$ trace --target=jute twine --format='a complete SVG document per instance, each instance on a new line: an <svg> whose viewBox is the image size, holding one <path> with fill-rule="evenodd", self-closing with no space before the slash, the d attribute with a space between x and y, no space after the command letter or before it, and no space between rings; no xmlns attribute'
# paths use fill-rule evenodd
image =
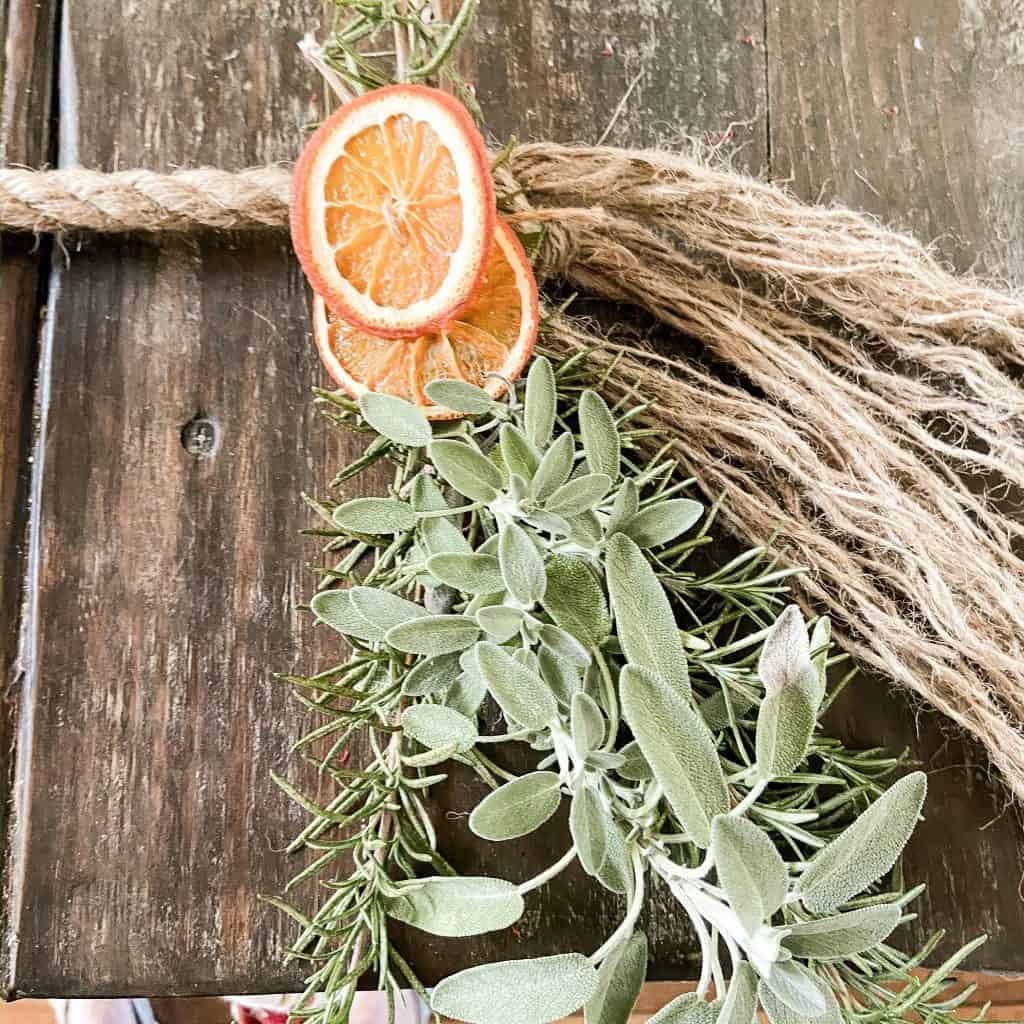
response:
<svg viewBox="0 0 1024 1024"><path fill-rule="evenodd" d="M1024 302L944 269L921 244L848 210L805 205L772 185L668 153L539 144L517 146L496 173L503 206L519 221L548 226L540 268L600 297L637 305L704 346L699 359L608 343L561 316L551 319L552 339L566 350L595 346L597 360L619 360L609 387L655 400L648 421L678 439L678 457L710 495L725 495L724 521L745 542L766 543L776 536L785 558L810 569L799 586L810 610L828 610L846 647L862 662L916 693L982 740L1014 792L1024 798L1024 524L1020 514L1024 475ZM288 171L274 166L234 174L207 168L170 174L0 171L0 225L25 231L178 231L281 227L287 222Z"/></svg>

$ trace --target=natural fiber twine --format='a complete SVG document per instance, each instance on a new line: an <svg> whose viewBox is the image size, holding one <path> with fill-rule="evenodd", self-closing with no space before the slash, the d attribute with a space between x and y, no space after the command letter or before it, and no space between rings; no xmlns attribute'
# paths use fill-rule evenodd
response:
<svg viewBox="0 0 1024 1024"><path fill-rule="evenodd" d="M860 661L915 692L981 739L1017 796L1024 797L1024 521L1020 513L1024 471L1024 302L944 270L919 243L848 210L804 205L772 185L672 154L540 144L517 146L496 173L503 206L515 219L548 227L540 268L600 297L635 304L701 343L705 356L692 360L599 341L562 316L551 319L552 341L566 350L595 346L599 361L620 360L608 387L655 400L648 421L677 439L680 459L711 495L725 494L725 522L744 541L777 542L786 560L809 567L801 586L809 608L829 611L846 646ZM208 169L171 174L0 171L0 225L23 230L176 231L283 226L287 219L288 171L274 167L232 174Z"/></svg>

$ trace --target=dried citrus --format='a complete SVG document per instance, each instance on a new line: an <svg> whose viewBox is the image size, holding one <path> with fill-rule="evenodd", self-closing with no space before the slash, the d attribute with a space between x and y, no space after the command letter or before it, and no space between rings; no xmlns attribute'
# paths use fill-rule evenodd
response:
<svg viewBox="0 0 1024 1024"><path fill-rule="evenodd" d="M495 200L487 153L482 139L466 109L452 95L424 86L402 84L375 90L345 105L324 122L308 142L295 170L291 223L294 248L313 287L336 315L367 331L392 336L415 336L452 318L468 300L482 274L491 248L495 218Z"/></svg>
<svg viewBox="0 0 1024 1024"><path fill-rule="evenodd" d="M496 397L505 389L505 381L517 379L533 350L539 320L537 288L530 263L513 231L500 219L495 226L493 246L482 278L469 303L446 324L413 338L374 335L352 326L329 309L320 295L315 297L314 332L321 358L333 379L354 397L368 390L394 394L423 407L429 419L443 419L457 416L451 410L432 404L423 389L434 379L456 379L479 385Z"/></svg>

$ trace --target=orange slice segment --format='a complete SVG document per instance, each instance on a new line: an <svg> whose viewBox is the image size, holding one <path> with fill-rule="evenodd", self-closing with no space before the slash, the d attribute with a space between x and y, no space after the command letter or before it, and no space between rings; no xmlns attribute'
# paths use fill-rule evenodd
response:
<svg viewBox="0 0 1024 1024"><path fill-rule="evenodd" d="M537 286L528 258L513 231L501 220L496 221L493 246L481 281L468 304L445 325L411 338L374 335L351 325L331 311L319 294L314 299L314 335L323 362L334 381L355 398L369 389L396 395L422 407L429 419L456 418L459 414L430 402L425 393L426 384L438 379L458 379L480 386L497 398L505 389L505 382L518 378L533 350L539 322Z"/></svg>
<svg viewBox="0 0 1024 1024"><path fill-rule="evenodd" d="M495 200L487 153L481 137L464 106L448 94L422 85L398 85L372 91L339 109L311 137L295 169L291 221L293 244L308 278L335 314L364 330L397 337L418 335L452 318L469 299L484 269L493 239Z"/></svg>

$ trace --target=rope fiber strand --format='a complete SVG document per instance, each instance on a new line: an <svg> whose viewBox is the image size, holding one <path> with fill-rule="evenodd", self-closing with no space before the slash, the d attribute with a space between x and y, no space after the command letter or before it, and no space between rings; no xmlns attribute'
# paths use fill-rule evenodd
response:
<svg viewBox="0 0 1024 1024"><path fill-rule="evenodd" d="M546 227L537 269L601 298L635 304L701 344L706 359L606 343L561 315L550 318L550 341L564 350L596 347L598 359L619 360L608 386L614 397L632 389L655 400L648 422L676 438L680 459L711 496L725 495L724 520L744 542L767 543L777 534L784 558L809 570L800 583L809 610L829 612L845 645L860 661L919 695L981 740L1017 797L1024 797L1024 476L1024 301L945 270L921 244L849 209L806 205L775 186L671 153L537 143L515 147L495 171L502 208L519 224ZM284 227L288 219L288 169L272 167L232 173L208 169L175 173L0 170L0 224L30 231L174 231Z"/></svg>

